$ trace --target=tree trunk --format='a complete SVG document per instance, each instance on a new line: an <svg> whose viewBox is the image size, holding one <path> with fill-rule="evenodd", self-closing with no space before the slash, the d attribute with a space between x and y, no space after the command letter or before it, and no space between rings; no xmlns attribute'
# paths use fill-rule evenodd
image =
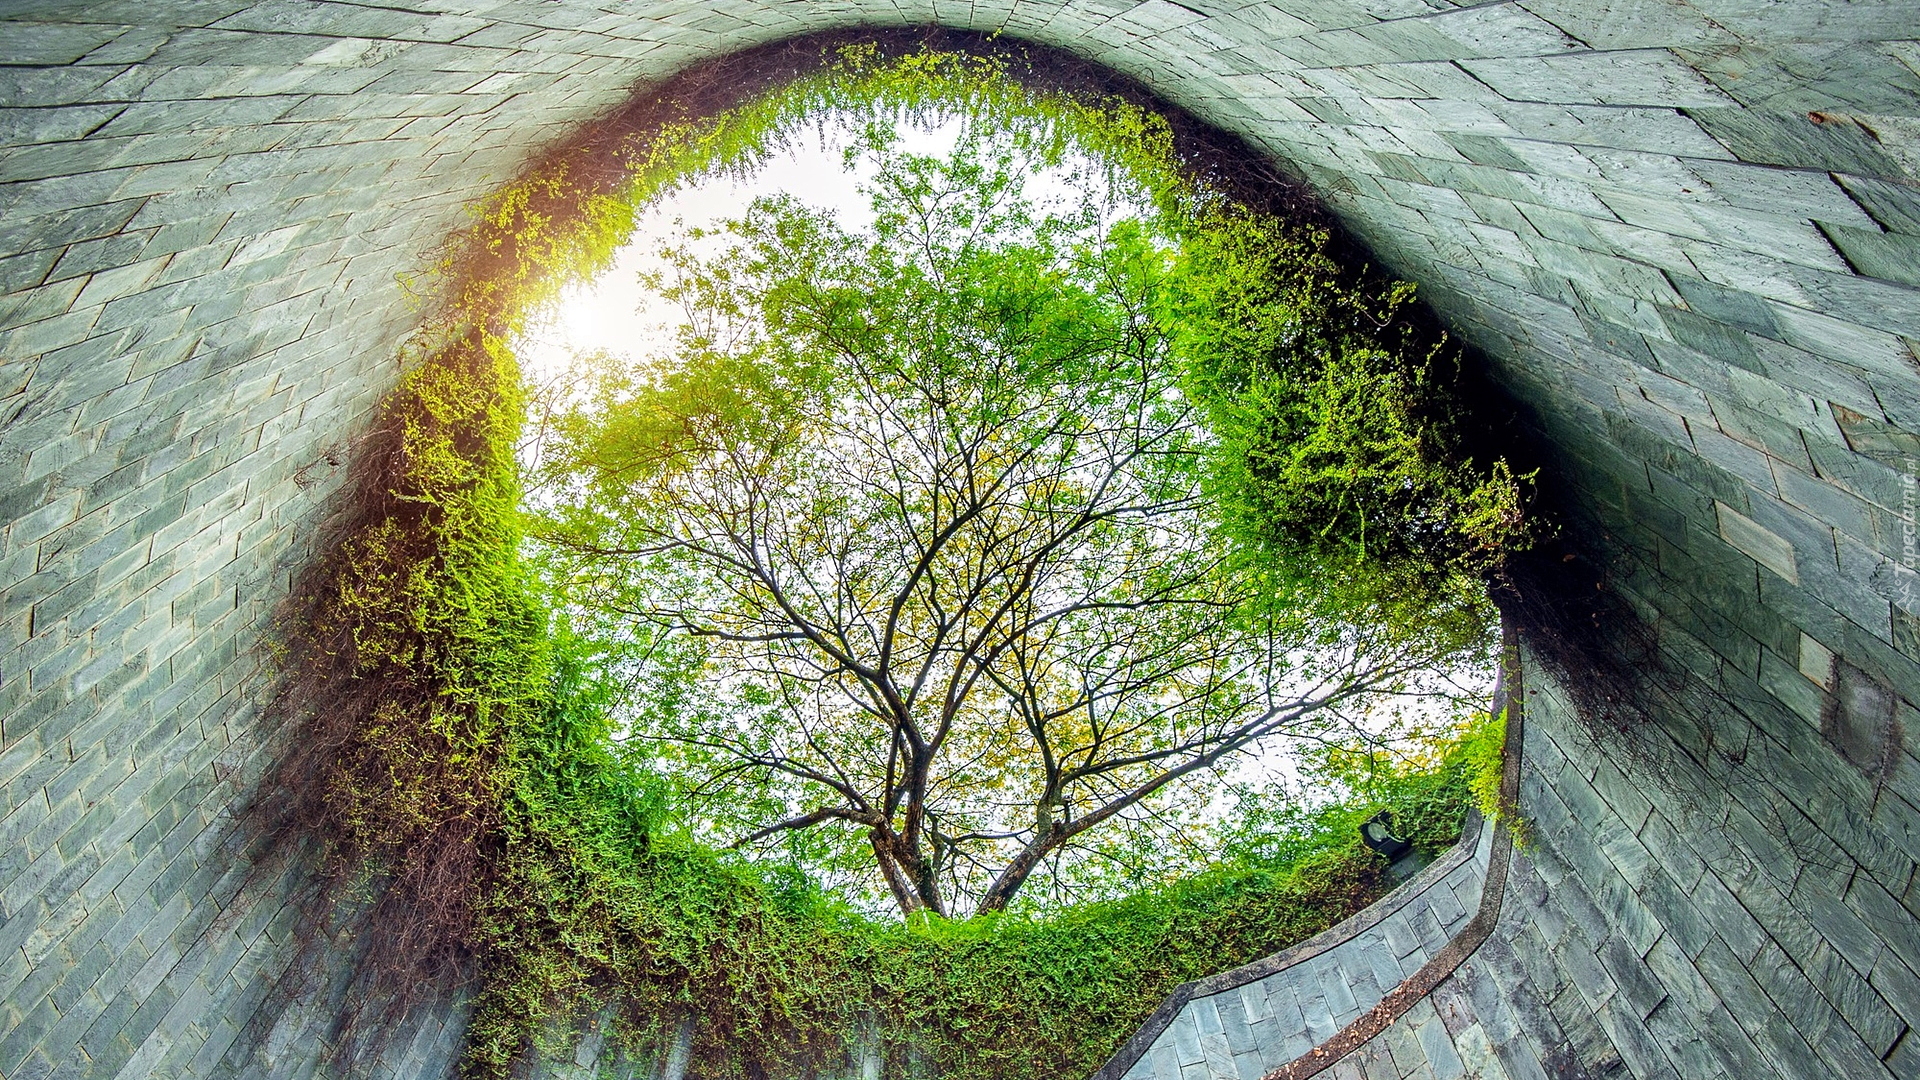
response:
<svg viewBox="0 0 1920 1080"><path fill-rule="evenodd" d="M915 871L915 886L921 901L926 908L938 914L948 915L939 891L936 868L932 859L916 858L911 863Z"/></svg>
<svg viewBox="0 0 1920 1080"><path fill-rule="evenodd" d="M981 899L977 912L1003 911L1042 859L1059 845L1066 837L1059 829L1052 829L1019 853L1006 867Z"/></svg>
<svg viewBox="0 0 1920 1080"><path fill-rule="evenodd" d="M876 826L870 830L869 837L876 859L904 918L910 916L922 906L921 898L901 870L893 851L894 838L886 831Z"/></svg>

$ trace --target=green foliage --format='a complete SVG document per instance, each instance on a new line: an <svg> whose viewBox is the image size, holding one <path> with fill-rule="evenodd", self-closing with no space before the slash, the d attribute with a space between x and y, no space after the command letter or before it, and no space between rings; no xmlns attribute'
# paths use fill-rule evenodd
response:
<svg viewBox="0 0 1920 1080"><path fill-rule="evenodd" d="M521 406L510 355L478 333L457 336L400 381L362 450L342 543L302 580L289 630L289 673L277 707L300 725L252 812L277 835L314 839L326 857L324 879L354 897L375 896L362 930L370 959L360 972L361 1005L336 1044L348 1056L381 1045L381 1026L415 1002L422 988L459 970L478 943L474 911L488 887L488 855L501 821L501 799L511 782L510 739L548 697L546 618L527 566L519 559L518 476L513 454ZM328 930L323 926L300 931L304 957Z"/></svg>
<svg viewBox="0 0 1920 1080"><path fill-rule="evenodd" d="M385 435L392 455L388 487L375 495L365 524L337 551L300 641L310 658L345 665L356 681L385 688L364 724L329 751L341 757L331 795L357 851L379 853L450 822L489 816L497 793L498 749L505 729L545 698L541 657L546 618L529 591L530 577L517 558L519 488L513 453L519 403L509 355L495 345L467 340L407 375L388 401Z"/></svg>
<svg viewBox="0 0 1920 1080"><path fill-rule="evenodd" d="M1414 752L1356 743L1331 743L1301 758L1303 788L1321 797L1304 799L1293 789L1240 791L1241 805L1222 844L1223 858L1254 862L1289 862L1321 853L1323 844L1338 844L1355 835L1363 821L1384 810L1392 817L1395 833L1431 857L1453 843L1460 833L1464 813L1472 806L1490 820L1501 816L1498 798L1505 724L1501 718L1479 715L1417 744Z"/></svg>
<svg viewBox="0 0 1920 1080"><path fill-rule="evenodd" d="M1434 635L1415 644L1349 632L1348 618L1275 601L1263 576L1222 537L1202 486L1211 435L1179 390L1183 358L1153 315L1173 273L1172 239L1156 221L1119 217L1095 192L1046 207L1023 190L1033 161L971 124L948 156L901 153L892 128L867 125L859 148L875 166L872 232L856 234L789 198L763 198L724 226L710 254L672 246L650 284L685 316L672 345L608 377L592 406L560 415L545 456L551 511L543 528L569 601L644 639L638 671L698 651L706 704L694 710L660 710L632 728L685 783L709 837L761 843L908 912L1004 908L1035 874L1057 893L1085 893L1121 847L1140 855L1168 845L1162 818L1196 797L1208 769L1240 748L1382 709L1461 658L1461 643Z"/></svg>
<svg viewBox="0 0 1920 1080"><path fill-rule="evenodd" d="M873 923L847 912L808 882L659 837L637 819L607 827L604 794L569 797L554 781L594 758L597 769L620 769L603 746L571 741L576 760L527 770L513 793L501 876L484 915L493 966L471 1033L470 1068L478 1075L501 1075L549 1017L615 1002L629 1046L658 1048L680 1015L697 1017L697 1076L804 1075L844 1053L842 1039L860 1023L876 1022L898 1071L909 1046L941 1077L1028 1077L1096 1068L1177 983L1269 954L1329 926L1381 894L1381 864L1346 832L1311 838L1312 855L1288 862L1242 860L1115 901L1073 907L1049 916L990 915L955 921L925 915L909 923Z"/></svg>
<svg viewBox="0 0 1920 1080"><path fill-rule="evenodd" d="M803 1075L843 1053L842 1038L862 1023L877 1023L898 1071L909 1046L941 1077L1029 1077L1096 1068L1174 986L1277 951L1325 928L1382 894L1384 864L1357 843L1357 824L1381 808L1392 810L1401 832L1432 853L1457 838L1469 790L1497 761L1498 725L1481 722L1437 747L1432 760L1396 761L1352 751L1328 753L1326 776L1350 787L1353 797L1289 819L1253 817L1244 843L1213 868L1117 900L1075 906L1047 915L992 914L959 921L925 915L906 924L872 922L850 913L808 881L660 836L646 811L657 804L647 781L593 730L602 712L567 705L564 693L528 742L542 749L519 775L506 818L503 872L484 914L493 967L471 1032L470 1067L476 1075L501 1075L548 1020L616 1003L629 1046L658 1049L680 1015L697 1017L696 1076ZM582 679L578 659L560 664L577 703L603 693Z"/></svg>
<svg viewBox="0 0 1920 1080"><path fill-rule="evenodd" d="M798 80L724 113L669 125L628 151L633 162L626 202L637 206L672 187L713 174L740 174L814 131L819 117L840 110L911 121L963 115L986 127L1009 133L1022 153L1053 165L1077 148L1102 165L1104 183L1168 213L1190 201L1194 189L1189 178L1169 166L1174 160L1172 132L1163 117L1103 96L1036 95L1021 84L1004 63L992 58L929 50L889 57L870 45L839 49L832 63L816 76Z"/></svg>
<svg viewBox="0 0 1920 1080"><path fill-rule="evenodd" d="M1531 540L1523 485L1503 459L1480 464L1464 455L1458 350L1423 337L1406 317L1414 286L1375 279L1333 261L1325 234L1236 208L1213 206L1193 215L1183 239L1180 289L1169 320L1189 360L1190 386L1226 450L1216 458L1218 499L1241 533L1277 562L1313 567L1316 578L1347 583L1341 602L1406 625L1432 625L1475 603L1481 580Z"/></svg>
<svg viewBox="0 0 1920 1080"><path fill-rule="evenodd" d="M1381 865L1353 839L1353 818L1385 800L1429 848L1445 843L1481 764L1459 765L1481 751L1447 751L1437 771L1393 771L1387 781L1340 758L1360 801L1251 833L1226 863L1115 900L1052 912L872 923L800 877L700 845L672 827L665 788L615 739L596 647L556 624L524 547L512 450L523 414L516 372L499 342L568 276L602 265L637 207L681 177L751 163L818 109L851 102L913 110L960 108L1015 130L1049 153L1085 146L1166 213L1194 214L1183 258L1211 268L1163 317L1189 334L1194 386L1230 450L1216 470L1219 498L1244 509L1250 543L1364 565L1428 559L1451 569L1492 564L1488 546L1511 542L1512 487L1449 459L1450 436L1432 436L1427 394L1445 396L1444 359L1365 344L1352 327L1394 316L1404 292L1346 298L1318 237L1216 213L1173 163L1166 126L1142 110L1060 97L1034 98L989 62L933 55L891 62L857 52L840 65L730 114L637 137L610 152L633 179L622 194L573 159L555 161L492 201L449 262L454 289L436 341L388 401L350 533L318 575L292 653L295 692L313 691L314 721L284 776L313 793L306 826L336 840L335 857L388 877L395 980L422 977L416 957L477 956L482 981L465 1064L470 1077L499 1077L570 1018L615 1002L628 1046L658 1049L680 1016L697 1017L695 1076L801 1075L840 1056L847 1031L875 1024L897 1076L910 1064L956 1080L1013 1080L1095 1068L1177 983L1257 958L1320 930L1380 895ZM1463 636L1485 626L1467 603L1462 617ZM1356 529L1308 527L1327 512ZM722 410L732 379L707 384Z"/></svg>

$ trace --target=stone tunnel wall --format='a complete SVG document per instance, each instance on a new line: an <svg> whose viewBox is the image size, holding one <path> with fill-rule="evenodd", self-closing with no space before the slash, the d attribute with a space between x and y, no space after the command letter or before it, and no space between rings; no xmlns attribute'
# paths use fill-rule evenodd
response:
<svg viewBox="0 0 1920 1080"><path fill-rule="evenodd" d="M1455 7L1444 0L974 0L599 0L109 0L0 3L0 693L0 1077L265 1076L310 1073L328 1030L324 1010L285 1009L270 992L286 960L285 883L254 880L227 837L235 800L261 768L260 633L339 481L329 460L393 379L395 347L419 315L397 278L424 267L469 205L545 143L653 79L714 54L831 26L939 22L1056 43L1132 75L1295 168L1476 346L1550 449L1548 479L1588 512L1577 539L1615 561L1621 588L1658 624L1668 665L1713 689L1628 740L1592 745L1539 678L1523 807L1536 823L1498 933L1429 1002L1456 1052L1390 1032L1336 1071L1437 1076L1493 1056L1511 1076L1914 1076L1919 1070L1920 858L1920 600L1914 596L1914 465L1920 453L1920 49L1916 0L1528 0ZM460 1033L453 1009L409 1044L408 1076L444 1066Z"/></svg>
<svg viewBox="0 0 1920 1080"><path fill-rule="evenodd" d="M1256 1080L1304 1056L1380 1005L1386 995L1435 960L1481 908L1496 828L1475 816L1454 848L1376 903L1322 933L1270 957L1196 981L1174 996L1098 1074L1120 1080L1178 1080L1192 1074L1220 1080Z"/></svg>

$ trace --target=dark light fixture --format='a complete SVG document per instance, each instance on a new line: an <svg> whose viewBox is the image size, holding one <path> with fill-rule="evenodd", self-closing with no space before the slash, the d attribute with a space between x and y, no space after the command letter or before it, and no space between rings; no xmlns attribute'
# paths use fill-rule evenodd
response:
<svg viewBox="0 0 1920 1080"><path fill-rule="evenodd" d="M1392 830L1392 811L1382 810L1362 824L1360 831L1363 843L1370 849L1383 855L1390 861L1398 860L1412 851L1412 845L1394 834Z"/></svg>

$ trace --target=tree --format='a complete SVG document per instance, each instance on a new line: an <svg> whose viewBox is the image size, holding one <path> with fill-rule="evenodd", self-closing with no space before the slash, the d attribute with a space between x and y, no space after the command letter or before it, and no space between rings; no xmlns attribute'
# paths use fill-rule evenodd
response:
<svg viewBox="0 0 1920 1080"><path fill-rule="evenodd" d="M707 806L745 826L738 844L811 843L816 857L844 861L856 841L901 912L1004 909L1038 869L1095 846L1100 834L1150 822L1171 795L1235 753L1279 732L1314 733L1410 689L1476 639L1476 632L1408 635L1314 605L1311 590L1245 553L1212 513L1213 435L1186 393L1167 317L1175 259L1165 231L1087 198L1064 208L1042 209L1023 194L1018 155L969 133L948 159L904 154L870 131L865 149L879 158L871 233L858 235L789 199L762 199L728 227L717 254L680 245L653 286L686 314L671 355L607 379L593 403L562 419L545 478L553 510L544 536L561 555L577 604L619 620L656 692L632 703L636 735L669 743Z"/></svg>

